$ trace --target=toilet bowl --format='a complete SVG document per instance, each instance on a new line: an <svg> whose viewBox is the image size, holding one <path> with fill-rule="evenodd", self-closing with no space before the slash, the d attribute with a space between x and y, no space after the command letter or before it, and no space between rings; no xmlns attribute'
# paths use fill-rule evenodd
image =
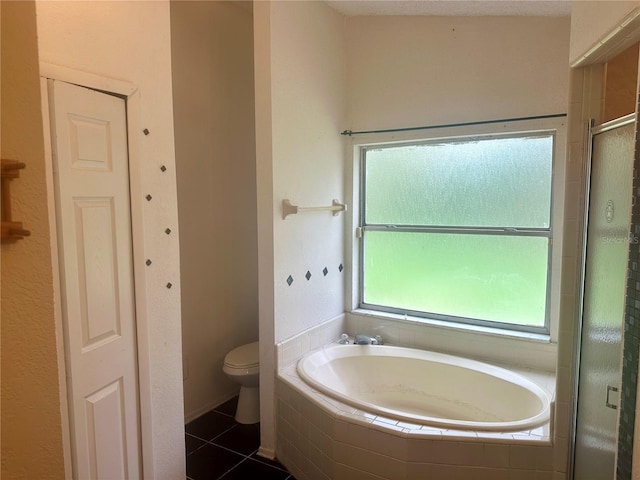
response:
<svg viewBox="0 0 640 480"><path fill-rule="evenodd" d="M224 373L232 380L240 384L240 390L235 418L238 423L245 424L253 424L259 422L260 417L259 398L259 345L257 341L252 343L240 346L232 350L225 356L223 368Z"/></svg>

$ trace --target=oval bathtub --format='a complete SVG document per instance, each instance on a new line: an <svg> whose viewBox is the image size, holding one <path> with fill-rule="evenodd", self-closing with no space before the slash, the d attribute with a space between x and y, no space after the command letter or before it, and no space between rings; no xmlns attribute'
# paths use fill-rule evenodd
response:
<svg viewBox="0 0 640 480"><path fill-rule="evenodd" d="M298 363L297 370L302 380L326 394L360 409L404 421L448 429L505 432L531 429L549 421L550 401L546 392L529 380L511 371L480 362L444 354L408 348L389 346L332 345L306 355Z"/></svg>

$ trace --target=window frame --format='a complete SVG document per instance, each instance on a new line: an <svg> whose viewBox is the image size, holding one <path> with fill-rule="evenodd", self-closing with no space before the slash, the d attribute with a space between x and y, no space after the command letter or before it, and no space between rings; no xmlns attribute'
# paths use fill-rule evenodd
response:
<svg viewBox="0 0 640 480"><path fill-rule="evenodd" d="M353 181L354 188L353 197L354 204L353 219L356 234L353 243L353 268L354 276L351 295L352 301L352 311L422 323L436 323L450 327L489 329L508 334L537 334L554 341L557 337L559 309L562 250L562 235L564 215L564 197L562 189L565 182L566 118L522 120L489 124L468 125L457 127L444 127L426 131L406 133L376 134L352 138L352 144L354 156ZM366 179L365 157L368 150L388 147L497 138L516 138L542 135L552 135L551 182L549 228L466 227L366 224L365 211ZM547 269L544 326L523 325L406 309L366 303L364 299L364 244L366 231L390 231L401 232L500 235L519 237L548 237L547 258Z"/></svg>

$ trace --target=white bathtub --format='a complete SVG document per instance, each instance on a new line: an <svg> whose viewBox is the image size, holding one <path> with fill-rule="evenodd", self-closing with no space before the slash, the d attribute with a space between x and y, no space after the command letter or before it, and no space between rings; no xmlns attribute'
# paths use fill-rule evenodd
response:
<svg viewBox="0 0 640 480"><path fill-rule="evenodd" d="M390 346L333 345L308 354L298 362L297 371L303 380L321 392L360 409L407 422L445 429L504 432L528 430L549 422L550 400L546 392L529 380L511 371L468 359L421 350Z"/></svg>

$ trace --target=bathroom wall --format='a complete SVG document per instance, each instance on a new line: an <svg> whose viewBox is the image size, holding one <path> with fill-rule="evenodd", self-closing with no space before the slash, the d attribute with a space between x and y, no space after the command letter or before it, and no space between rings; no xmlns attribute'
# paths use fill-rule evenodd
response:
<svg viewBox="0 0 640 480"><path fill-rule="evenodd" d="M251 2L224 2L179 1L171 3L172 65L178 201L180 224L180 252L182 287L182 314L185 414L187 422L238 393L239 387L222 373L223 357L235 346L258 340L256 191L253 62L253 27Z"/></svg>
<svg viewBox="0 0 640 480"><path fill-rule="evenodd" d="M347 18L348 72L348 128L354 131L432 125L565 113L567 108L568 86L569 17L417 17L351 17Z"/></svg>
<svg viewBox="0 0 640 480"><path fill-rule="evenodd" d="M136 227L144 231L143 238L134 238L139 356L142 415L143 456L145 477L160 479L174 479L185 475L182 376L179 247L177 205L176 196L171 75L169 1L140 2L136 1L111 2L37 1L36 5L39 53L40 61L132 83L138 87L139 107L133 114L141 123L132 127L140 133L129 141L134 146L139 168L132 172L132 178L139 179L140 197L131 201L140 222ZM146 195L152 195L152 201L142 200ZM150 266L145 265L145 259L153 260ZM160 168L163 164L167 168L164 173Z"/></svg>
<svg viewBox="0 0 640 480"><path fill-rule="evenodd" d="M572 4L570 52L570 62L573 63L595 46L615 29L620 26L625 18L636 9L640 7L640 2L636 0L632 1L603 0L597 1L591 1L573 0Z"/></svg>
<svg viewBox="0 0 640 480"><path fill-rule="evenodd" d="M272 12L272 32L271 45L273 168L275 295L275 340L280 341L342 313L345 271L340 268L343 263L344 215L334 216L327 212L301 214L281 219L281 200L286 199L299 206L330 206L333 199L344 200L343 159L343 143L339 132L344 128L346 68L344 25L342 16L320 2L274 2Z"/></svg>
<svg viewBox="0 0 640 480"><path fill-rule="evenodd" d="M2 275L1 302L2 334L1 338L2 396L2 455L1 477L16 479L52 479L65 477L63 448L61 407L59 394L53 295L53 284L45 178L44 148L41 115L35 3L31 1L17 2L2 1L0 5L1 17L2 122L1 127L2 158L23 161L27 166L11 184L12 217L31 232L31 236L13 243L3 243L1 249Z"/></svg>
<svg viewBox="0 0 640 480"><path fill-rule="evenodd" d="M640 43L636 43L617 56L607 61L605 67L603 100L604 106L603 121L608 121L634 112L637 100L638 60L640 47Z"/></svg>
<svg viewBox="0 0 640 480"><path fill-rule="evenodd" d="M274 344L343 313L344 278L348 275L343 255L344 215L333 216L328 212L303 213L282 219L281 200L288 199L299 206L323 206L344 198L343 161L343 142L339 132L345 128L346 88L346 49L343 17L322 2L256 2L254 6L256 90L256 127L257 149L261 367L261 424L263 453L269 454L274 444L273 418Z"/></svg>

